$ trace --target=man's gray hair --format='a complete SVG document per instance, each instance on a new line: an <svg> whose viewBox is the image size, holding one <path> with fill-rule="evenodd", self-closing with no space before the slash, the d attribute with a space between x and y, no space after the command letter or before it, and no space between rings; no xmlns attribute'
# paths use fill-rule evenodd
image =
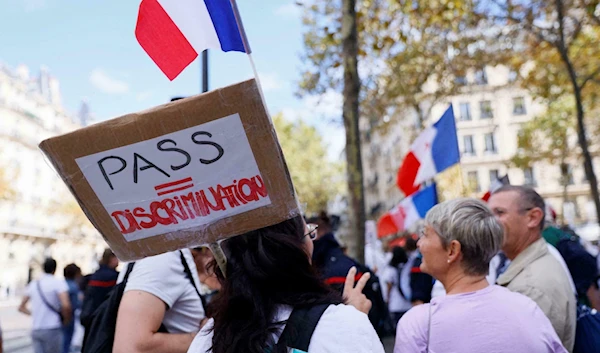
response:
<svg viewBox="0 0 600 353"><path fill-rule="evenodd" d="M502 226L485 203L477 199L465 198L460 198L447 201L437 205L428 212L425 219L426 223L434 229L440 237L445 249L452 240L457 240L461 245L461 251L463 255L463 267L468 275L487 275L489 270L489 264L491 260L499 251L503 243L504 231Z"/></svg>

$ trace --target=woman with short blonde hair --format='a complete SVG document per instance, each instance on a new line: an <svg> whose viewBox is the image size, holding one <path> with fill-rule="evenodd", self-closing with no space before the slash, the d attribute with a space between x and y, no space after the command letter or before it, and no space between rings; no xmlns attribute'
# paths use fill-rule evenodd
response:
<svg viewBox="0 0 600 353"><path fill-rule="evenodd" d="M451 353L486 352L505 353L519 353L566 352L548 320L539 307L531 299L502 287L489 284L486 279L490 261L502 246L504 230L483 201L464 198L447 201L432 208L426 216L424 229L417 245L422 255L421 271L431 275L444 285L448 295L432 299L431 303L415 307L403 316L398 325L394 353L440 352Z"/></svg>

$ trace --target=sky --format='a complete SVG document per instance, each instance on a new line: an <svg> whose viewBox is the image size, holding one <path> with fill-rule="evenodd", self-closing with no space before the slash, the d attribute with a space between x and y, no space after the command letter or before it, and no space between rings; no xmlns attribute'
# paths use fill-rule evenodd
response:
<svg viewBox="0 0 600 353"><path fill-rule="evenodd" d="M27 65L32 76L38 75L40 66L46 66L52 75L60 81L63 105L69 112L77 112L83 99L87 100L96 119L103 120L146 109L169 101L171 97L197 95L201 89L200 59L195 60L175 81L169 81L137 43L134 32L140 0L0 0L0 62L14 69L21 64ZM298 98L294 95L301 72L302 36L301 11L292 0L238 0L238 5L252 50L254 59L265 94L270 114L281 112L289 119L302 119L316 127L324 137L329 149L329 158L337 160L343 148L345 138L341 120L341 95L332 92L324 97ZM253 73L247 57L244 53L223 53L212 49L209 60L209 89L223 87L253 77Z"/></svg>

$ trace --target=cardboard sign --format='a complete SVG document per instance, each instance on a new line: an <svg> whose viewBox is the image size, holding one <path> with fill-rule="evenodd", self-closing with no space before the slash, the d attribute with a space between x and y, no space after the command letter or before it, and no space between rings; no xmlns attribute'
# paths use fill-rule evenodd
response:
<svg viewBox="0 0 600 353"><path fill-rule="evenodd" d="M164 105L148 111L129 115L82 129L72 133L43 141L40 146L76 197L85 213L121 260L127 261L178 249L211 243L252 230L278 223L299 214L291 180L272 125L264 108L255 80L250 80L230 87Z"/></svg>

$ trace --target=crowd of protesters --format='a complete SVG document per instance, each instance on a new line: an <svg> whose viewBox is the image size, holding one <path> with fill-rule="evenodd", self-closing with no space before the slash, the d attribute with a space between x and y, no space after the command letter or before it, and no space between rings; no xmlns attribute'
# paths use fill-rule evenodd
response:
<svg viewBox="0 0 600 353"><path fill-rule="evenodd" d="M227 263L218 266L211 252L203 247L170 252L122 265L110 250L106 250L99 261L99 270L85 277L75 264L66 265L63 280L56 277L56 261L48 258L43 265L44 275L29 285L18 311L33 317L32 336L35 353L75 352L157 352L181 353L288 352L291 347L297 352L383 352L382 338L395 337L394 353L415 352L596 352L600 345L590 349L590 344L599 340L597 309L600 302L597 255L572 230L559 228L549 216L543 199L533 189L517 186L504 186L495 192L487 203L474 199L454 199L437 205L428 212L418 235L404 236L399 246L390 248L385 267L370 269L348 256L337 240L331 218L325 213L306 219L300 216L223 241L221 245ZM72 342L78 323L85 333L80 344Z"/></svg>

